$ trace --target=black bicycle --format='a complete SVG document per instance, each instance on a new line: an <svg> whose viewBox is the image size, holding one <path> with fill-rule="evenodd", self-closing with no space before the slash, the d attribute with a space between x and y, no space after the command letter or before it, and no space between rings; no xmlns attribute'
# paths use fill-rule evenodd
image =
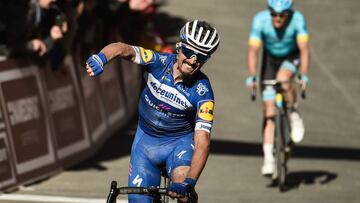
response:
<svg viewBox="0 0 360 203"><path fill-rule="evenodd" d="M280 82L276 80L264 80L262 83L263 86L269 85L273 86L276 92L275 103L276 108L275 121L274 148L273 152L275 157L276 169L273 174L272 178L278 186L281 193L287 189L286 185L288 168L287 167L287 163L290 157L294 144L290 138L291 127L289 118L289 114L285 98L285 90L281 87L285 82ZM256 99L256 91L257 90L253 89L251 97L253 101ZM305 90L302 90L301 96L305 100L306 96Z"/></svg>

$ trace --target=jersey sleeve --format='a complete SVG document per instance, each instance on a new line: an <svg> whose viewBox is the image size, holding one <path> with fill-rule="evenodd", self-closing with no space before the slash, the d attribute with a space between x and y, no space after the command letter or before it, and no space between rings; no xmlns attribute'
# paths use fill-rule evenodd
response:
<svg viewBox="0 0 360 203"><path fill-rule="evenodd" d="M197 86L197 94L200 96L197 102L196 106L197 110L196 119L195 130L202 130L207 132L210 133L211 131L212 126L214 118L214 106L215 108L214 101L214 97L213 92L209 83L208 84L200 83Z"/></svg>
<svg viewBox="0 0 360 203"><path fill-rule="evenodd" d="M296 15L296 20L297 37L297 41L300 42L305 42L309 41L309 34L307 28L306 21L304 15L303 15L299 12L297 12Z"/></svg>
<svg viewBox="0 0 360 203"><path fill-rule="evenodd" d="M161 58L160 54L152 50L146 49L145 49L142 47L136 46L132 46L136 54L135 58L134 63L145 66L146 70L146 71L151 72L156 68L158 67L162 67L158 64L162 62L159 60Z"/></svg>
<svg viewBox="0 0 360 203"><path fill-rule="evenodd" d="M249 35L249 39L248 44L250 45L257 46L259 47L262 43L262 39L261 34L262 26L261 15L257 14L253 19L250 32Z"/></svg>

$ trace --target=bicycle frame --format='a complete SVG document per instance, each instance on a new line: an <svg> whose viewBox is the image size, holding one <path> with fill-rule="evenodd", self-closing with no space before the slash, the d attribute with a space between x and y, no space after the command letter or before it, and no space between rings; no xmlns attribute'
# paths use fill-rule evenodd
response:
<svg viewBox="0 0 360 203"><path fill-rule="evenodd" d="M276 163L276 169L274 174L272 178L277 181L280 191L284 191L286 188L287 166L288 157L290 150L289 144L290 142L289 133L290 135L290 128L288 114L286 106L286 102L284 99L284 92L281 86L281 82L279 85L277 82L276 91L276 95L275 100L277 112L275 118L275 122L274 145L274 151Z"/></svg>
<svg viewBox="0 0 360 203"><path fill-rule="evenodd" d="M272 85L275 89L276 93L275 98L275 103L276 111L275 118L274 147L273 151L275 156L276 164L276 169L271 178L276 181L279 187L280 191L284 191L286 188L287 163L291 149L290 132L290 125L286 101L284 98L284 94L285 92L281 85L284 83L274 80L266 80L261 84L266 85Z"/></svg>
<svg viewBox="0 0 360 203"><path fill-rule="evenodd" d="M293 144L290 138L290 134L291 128L289 120L287 105L284 96L285 91L282 87L283 84L288 83L292 83L293 80L285 82L281 82L276 80L265 80L260 84L265 85L270 85L274 87L276 92L275 99L275 105L276 109L275 122L274 143L274 147L273 151L276 159L276 168L275 172L272 176L273 180L277 181L280 191L283 192L286 188L287 164L287 162L290 156ZM256 86L254 86L251 92L251 100L254 101L256 100ZM302 87L301 92L301 98L304 99L306 98L306 92L304 87ZM295 78L295 82L300 84L299 80Z"/></svg>

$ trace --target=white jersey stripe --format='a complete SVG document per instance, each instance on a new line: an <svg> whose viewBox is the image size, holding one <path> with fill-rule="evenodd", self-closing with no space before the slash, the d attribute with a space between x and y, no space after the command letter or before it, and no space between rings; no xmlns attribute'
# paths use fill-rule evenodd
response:
<svg viewBox="0 0 360 203"><path fill-rule="evenodd" d="M163 84L162 84L150 73L145 73L144 76L147 83L147 85L151 92L153 96L162 101L176 108L181 110L185 110L193 107L192 105L186 97L176 89L167 85Z"/></svg>

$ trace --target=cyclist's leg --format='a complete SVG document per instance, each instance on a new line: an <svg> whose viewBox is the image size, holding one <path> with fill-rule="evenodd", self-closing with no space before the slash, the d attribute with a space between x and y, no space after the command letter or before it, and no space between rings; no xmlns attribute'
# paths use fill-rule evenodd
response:
<svg viewBox="0 0 360 203"><path fill-rule="evenodd" d="M153 144L155 139L145 133L139 128L138 128L132 147L131 154L131 158L129 166L128 187L142 187L155 186L155 187L160 185L160 171L157 166L153 164L149 158L149 151L151 150L148 146ZM132 195L128 195L129 199L129 203L152 203L153 199L152 197L143 195L130 194Z"/></svg>
<svg viewBox="0 0 360 203"><path fill-rule="evenodd" d="M261 171L263 175L270 175L274 172L275 166L275 160L273 154L274 133L275 125L274 121L275 111L275 96L276 92L273 86L267 86L261 85L261 90L263 105L263 144L264 162ZM261 71L261 81L266 80L274 80L279 67L280 67L280 61L273 57L269 55L264 51L262 68Z"/></svg>
<svg viewBox="0 0 360 203"><path fill-rule="evenodd" d="M194 149L193 140L192 138L193 134L189 134L189 136L186 136L180 139L179 139L177 143L174 143L175 145L173 152L168 157L166 165L167 165L167 172L168 172L172 182L183 182L187 176L188 172L189 172L193 154ZM183 198L178 200L178 202L186 202L188 198Z"/></svg>
<svg viewBox="0 0 360 203"><path fill-rule="evenodd" d="M171 171L171 181L174 182L180 182L184 181L190 169L191 161L193 153L194 150L190 144L184 144L176 147L173 154L172 155L168 160L168 165Z"/></svg>
<svg viewBox="0 0 360 203"><path fill-rule="evenodd" d="M285 82L289 82L290 83L283 83L283 85L282 86L286 93L285 96L285 100L286 100L289 108L293 107L296 103L296 92L293 84L290 82L295 74L296 74L297 70L297 69L296 65L287 60L285 60L281 65L280 69L277 74L276 79L279 81Z"/></svg>
<svg viewBox="0 0 360 203"><path fill-rule="evenodd" d="M292 83L287 83L289 84L282 85L286 92L286 96L285 99L286 99L288 106L289 111L290 109L289 116L291 124L291 138L293 142L297 143L301 141L303 139L304 135L304 130L305 132L303 121L298 112L297 106L297 102L296 89ZM291 81L296 74L297 74L299 63L299 56L297 52L295 52L295 53L291 55L282 63L279 71L277 75L277 80L284 81Z"/></svg>
<svg viewBox="0 0 360 203"><path fill-rule="evenodd" d="M300 51L296 50L294 52L289 54L288 56L284 57L280 66L280 69L277 74L276 77L277 80L286 82L287 81L291 82L296 74L297 74L300 63L299 56L299 52ZM296 95L296 90L293 84L291 83L286 83L282 85L286 92L286 95L285 100L287 101L288 107L293 108L296 104L297 100Z"/></svg>
<svg viewBox="0 0 360 203"><path fill-rule="evenodd" d="M263 144L264 162L261 171L263 175L270 175L274 172L275 166L275 161L273 153L275 125L274 119L275 117L275 103L273 99L269 100L264 100L263 103L264 108L263 115L264 119L263 132Z"/></svg>

